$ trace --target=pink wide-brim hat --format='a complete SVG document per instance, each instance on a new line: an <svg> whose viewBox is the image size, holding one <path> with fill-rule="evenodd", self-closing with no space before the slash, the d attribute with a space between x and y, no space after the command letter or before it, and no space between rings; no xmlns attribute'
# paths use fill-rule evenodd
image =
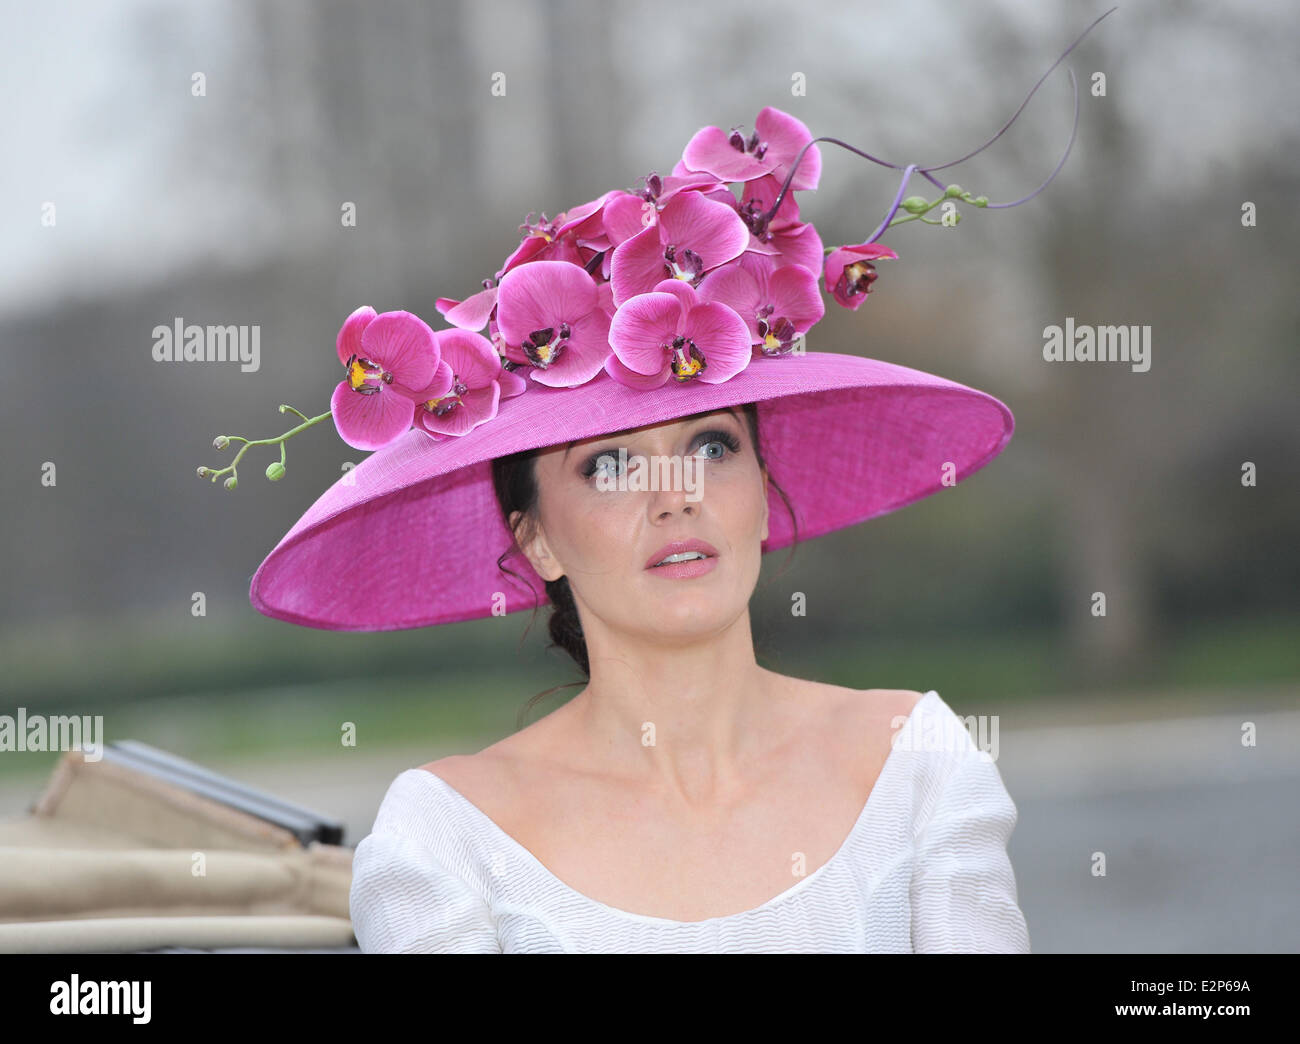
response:
<svg viewBox="0 0 1300 1044"><path fill-rule="evenodd" d="M803 541L904 507L967 478L999 454L1013 435L1014 417L1003 403L986 393L932 374L869 358L825 352L756 358L738 374L720 383L672 382L651 391L632 389L604 375L578 388L556 389L530 381L525 393L501 401L498 415L460 437L438 440L416 427L362 461L325 491L272 550L252 577L249 600L266 616L309 627L345 631L386 631L450 623L489 616L498 604L508 613L546 604L544 582L514 545L494 492L490 462L499 456L618 432L755 401L758 405L760 448L771 475L789 497ZM769 486L769 538L761 544L764 552L787 547L795 529L775 487Z"/></svg>

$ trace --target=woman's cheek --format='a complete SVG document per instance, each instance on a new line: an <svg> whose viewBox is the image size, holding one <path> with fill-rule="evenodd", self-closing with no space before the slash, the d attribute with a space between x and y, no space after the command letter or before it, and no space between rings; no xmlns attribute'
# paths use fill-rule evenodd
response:
<svg viewBox="0 0 1300 1044"><path fill-rule="evenodd" d="M592 570L607 572L625 567L629 548L638 545L638 520L645 511L644 495L625 491L609 490L603 491L593 490L588 496L581 498L569 529L572 552L579 560L589 563Z"/></svg>
<svg viewBox="0 0 1300 1044"><path fill-rule="evenodd" d="M594 516L606 521L610 519L619 517L627 512L634 497L630 493L616 490L600 490L593 487L584 501L583 514L589 518Z"/></svg>
<svg viewBox="0 0 1300 1044"><path fill-rule="evenodd" d="M747 518L756 513L761 514L764 498L761 476L756 470L751 473L739 467L718 467L702 475L698 485L703 501L708 502L711 490L718 495L714 505L715 511L724 511L731 517Z"/></svg>

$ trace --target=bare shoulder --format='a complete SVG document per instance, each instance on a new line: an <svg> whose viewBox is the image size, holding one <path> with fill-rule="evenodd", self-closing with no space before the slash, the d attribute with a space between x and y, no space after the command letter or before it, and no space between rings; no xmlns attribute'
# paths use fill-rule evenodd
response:
<svg viewBox="0 0 1300 1044"><path fill-rule="evenodd" d="M855 690L855 695L870 705L873 710L888 714L891 719L901 716L906 718L920 700L924 698L925 693L913 690L886 689Z"/></svg>
<svg viewBox="0 0 1300 1044"><path fill-rule="evenodd" d="M511 820L510 812L517 805L516 796L519 791L516 775L510 762L506 759L482 751L474 754L459 754L442 757L420 767L438 777L487 816L498 822Z"/></svg>
<svg viewBox="0 0 1300 1044"><path fill-rule="evenodd" d="M817 701L824 712L818 716L832 730L831 735L844 740L857 758L864 744L870 749L887 753L899 729L925 694L914 690L874 688L862 690L820 682L801 682L808 687L806 694Z"/></svg>
<svg viewBox="0 0 1300 1044"><path fill-rule="evenodd" d="M864 742L872 749L888 751L894 735L926 693L913 690L876 688L860 689L782 675L781 684L810 717L808 721L809 734L820 738L817 742L835 744L842 740L859 756Z"/></svg>
<svg viewBox="0 0 1300 1044"><path fill-rule="evenodd" d="M421 769L437 776L458 790L462 782L480 775L479 754L455 754L436 759L420 766Z"/></svg>
<svg viewBox="0 0 1300 1044"><path fill-rule="evenodd" d="M862 690L810 680L790 678L789 682L793 684L801 697L814 698L827 702L840 711L860 718L864 715L872 720L892 720L900 715L906 718L925 693L913 690L875 688Z"/></svg>
<svg viewBox="0 0 1300 1044"><path fill-rule="evenodd" d="M545 718L522 730L504 738L475 753L450 755L429 762L419 767L437 776L491 817L509 819L512 811L537 781L549 729L541 727Z"/></svg>

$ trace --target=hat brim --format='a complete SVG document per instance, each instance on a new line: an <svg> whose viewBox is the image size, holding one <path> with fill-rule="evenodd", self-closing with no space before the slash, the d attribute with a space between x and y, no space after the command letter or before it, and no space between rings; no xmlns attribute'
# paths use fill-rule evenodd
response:
<svg viewBox="0 0 1300 1044"><path fill-rule="evenodd" d="M1014 433L1014 416L1002 402L985 392L915 369L859 356L814 352L756 359L737 375L719 384L671 382L653 391L632 390L603 374L579 389L553 389L530 381L525 393L503 401L497 416L459 437L438 441L416 427L364 460L326 490L270 552L251 579L250 602L259 612L287 622L327 630L380 631L424 627L533 608L547 601L543 581L518 552L497 563L514 546L492 488L491 461L500 456L607 434L739 404L757 402L761 450L771 475L787 494L797 519L799 540L810 539L896 510L967 478L999 454ZM769 487L769 538L761 544L764 552L787 547L794 538L794 525L776 489Z"/></svg>

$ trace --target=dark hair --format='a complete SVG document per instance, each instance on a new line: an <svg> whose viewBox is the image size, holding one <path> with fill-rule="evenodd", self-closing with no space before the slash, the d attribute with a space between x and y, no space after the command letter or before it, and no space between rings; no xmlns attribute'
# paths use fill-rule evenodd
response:
<svg viewBox="0 0 1300 1044"><path fill-rule="evenodd" d="M494 490L508 529L512 512L520 512L519 530L536 523L538 491L535 470L535 458L542 449L538 448L496 458L491 464ZM557 580L545 582L545 591L553 607L549 620L550 648L559 647L568 653L589 680L590 670L586 644L579 616L567 576L562 576ZM751 439L761 471L767 471L760 447L756 403L742 405L751 434ZM788 497L770 473L767 481L778 493L791 517L794 539L791 545L791 558L798 538L798 525ZM512 554L521 553L521 542L516 529L514 544L497 559L500 572L513 576L519 576L502 564ZM555 690L584 683L577 681L546 690L533 696L520 712L519 721L538 700ZM788 558L777 575L790 563ZM534 618L539 604L535 599Z"/></svg>

